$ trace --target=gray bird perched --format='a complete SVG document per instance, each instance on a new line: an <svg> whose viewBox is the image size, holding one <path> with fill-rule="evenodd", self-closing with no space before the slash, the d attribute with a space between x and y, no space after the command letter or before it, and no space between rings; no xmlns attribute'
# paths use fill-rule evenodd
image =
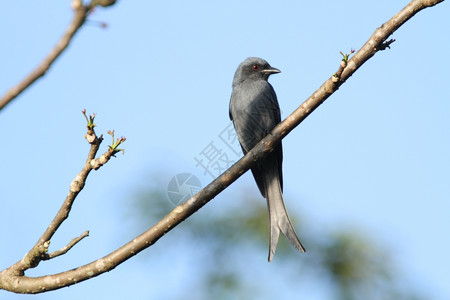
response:
<svg viewBox="0 0 450 300"><path fill-rule="evenodd" d="M268 62L263 59L255 57L249 57L238 66L233 80L229 114L238 136L244 155L248 152L274 128L281 120L280 110L276 94L272 86L268 81L269 76L281 71L270 66ZM258 162L251 170L260 192L267 200L269 215L270 231L269 256L267 260L271 261L275 253L280 231L285 235L295 248L302 252L305 250L296 234L288 215L284 203L282 193L283 186L282 175L282 146L280 142L268 156Z"/></svg>

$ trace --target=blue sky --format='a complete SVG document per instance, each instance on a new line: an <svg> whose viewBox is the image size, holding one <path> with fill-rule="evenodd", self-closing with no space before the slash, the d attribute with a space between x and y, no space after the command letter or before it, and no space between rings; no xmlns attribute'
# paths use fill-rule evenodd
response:
<svg viewBox="0 0 450 300"><path fill-rule="evenodd" d="M177 173L188 172L196 175L204 186L212 179L195 165L194 159L229 124L228 109L232 78L237 65L248 56L261 56L283 72L269 79L276 90L284 118L337 70L341 58L339 51L347 52L352 48L359 49L377 27L390 18L409 1L381 1L368 2L300 1L228 1L223 3L122 1L110 9L98 9L89 19L109 23L105 30L91 23L81 29L66 52L61 56L46 75L0 113L2 172L0 184L0 234L9 246L0 247L0 270L18 260L35 242L53 217L67 193L70 182L82 166L88 151L81 109L97 113L98 134L111 129L126 137L126 153L91 175L70 216L52 242L55 250L88 228L92 235L69 253L70 257L44 263L29 275L61 271L98 259L141 232L126 232L128 222L123 213L134 189L153 179L151 174L161 173L161 182L168 182ZM328 100L284 140L284 185L288 208L305 216L304 226L335 228L341 226L363 231L379 239L379 243L394 253L401 270L435 299L449 299L450 205L450 92L448 88L450 18L448 2L422 11L394 34L392 49L378 53ZM71 19L70 1L27 2L9 1L1 4L0 33L3 43L1 49L0 94L14 85L36 66L55 44ZM137 267L138 259L132 259L114 271L71 288L34 297L38 299L77 299L99 287L108 298L133 296L137 299L159 295L151 290L141 294L134 288L120 290L107 288L131 276L140 284L157 275ZM244 187L257 194L257 189L249 173L209 204L220 209L221 202ZM0 292L0 299L23 299L32 297Z"/></svg>

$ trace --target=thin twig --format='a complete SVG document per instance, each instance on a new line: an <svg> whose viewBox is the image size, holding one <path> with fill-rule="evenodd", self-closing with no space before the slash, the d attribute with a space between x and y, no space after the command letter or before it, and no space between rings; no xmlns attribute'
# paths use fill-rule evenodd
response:
<svg viewBox="0 0 450 300"><path fill-rule="evenodd" d="M91 8L88 6L79 5L73 8L75 12L73 19L62 37L43 61L27 76L19 83L15 86L9 89L0 99L0 111L27 88L46 73L54 62L68 46L74 36L78 30L84 23Z"/></svg>
<svg viewBox="0 0 450 300"><path fill-rule="evenodd" d="M93 169L91 165L91 161L94 160L103 139L100 137L95 139L95 142L91 143L91 147L88 156L84 165L82 169L73 180L70 185L69 193L66 198L57 214L46 230L39 239L35 245L38 245L50 240L63 222L67 219L74 201L78 195L84 187L87 178L89 174Z"/></svg>
<svg viewBox="0 0 450 300"><path fill-rule="evenodd" d="M45 260L51 259L57 257L66 253L74 246L84 238L88 236L89 236L89 231L84 231L83 234L78 237L74 238L64 247L47 255L42 259Z"/></svg>

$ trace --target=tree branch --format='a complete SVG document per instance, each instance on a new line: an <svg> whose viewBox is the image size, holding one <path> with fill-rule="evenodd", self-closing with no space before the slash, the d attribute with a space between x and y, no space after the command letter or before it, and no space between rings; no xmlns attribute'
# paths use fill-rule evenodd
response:
<svg viewBox="0 0 450 300"><path fill-rule="evenodd" d="M27 76L19 83L15 86L9 89L0 99L0 111L20 94L48 71L54 62L68 46L74 36L81 27L85 23L87 15L94 9L96 5L104 6L109 6L115 3L115 1L107 0L97 1L99 0L93 0L87 5L83 5L81 0L74 0L72 3L72 7L75 13L73 18L66 30L64 34L55 46L39 65Z"/></svg>
<svg viewBox="0 0 450 300"><path fill-rule="evenodd" d="M103 140L103 136L97 137L94 130L95 125L93 122L95 115L95 113L91 123L88 121L86 138L91 145L90 151L83 167L79 174L75 177L70 186L69 192L63 204L55 217L46 230L39 239L36 244L35 247L44 243L45 242L50 240L63 222L67 219L72 206L78 194L84 187L87 178L90 172L94 169L91 164L95 161L95 157ZM109 150L104 155L108 154ZM83 111L84 115L85 111Z"/></svg>
<svg viewBox="0 0 450 300"><path fill-rule="evenodd" d="M84 238L88 236L89 236L89 231L84 231L83 234L78 237L74 238L64 247L59 250L53 252L47 255L42 259L44 260L48 260L64 254L66 253L74 246Z"/></svg>
<svg viewBox="0 0 450 300"><path fill-rule="evenodd" d="M382 50L388 46L385 42L394 31L422 9L436 5L445 0L413 0L404 8L392 18L375 31L361 49L356 52L350 60L344 59L337 72L333 75L289 116L274 128L272 132L235 164L190 199L178 206L148 230L123 246L102 258L78 268L57 274L33 278L25 276L12 267L0 272L0 288L18 293L39 293L72 285L99 275L113 269L121 263L157 242L164 235L198 210L216 196L248 170L259 160L272 151L275 146L291 131L296 127L342 85L363 64L377 52ZM33 249L35 255L41 255L49 245L45 243L56 231L51 225L47 230Z"/></svg>
<svg viewBox="0 0 450 300"><path fill-rule="evenodd" d="M29 291L20 284L21 277L25 278L24 274L27 269L34 268L43 260L48 260L66 253L75 245L84 238L88 236L89 232L85 231L82 235L76 238L72 239L70 243L61 249L48 254L48 248L50 244L50 240L56 232L60 226L68 217L75 199L84 187L89 173L93 170L97 170L106 163L118 152L123 150L117 147L124 142L125 138L123 137L114 141L114 131L108 131L112 136L113 141L106 152L98 158L95 157L103 140L103 136L97 137L94 128L96 125L94 123L95 115L87 117L84 109L83 113L87 121L87 134L84 136L91 145L86 161L81 171L74 179L70 185L69 193L55 217L42 235L33 247L25 255L22 259L4 271L0 272L0 288L8 290L11 285L15 287L11 291L22 293L29 293Z"/></svg>

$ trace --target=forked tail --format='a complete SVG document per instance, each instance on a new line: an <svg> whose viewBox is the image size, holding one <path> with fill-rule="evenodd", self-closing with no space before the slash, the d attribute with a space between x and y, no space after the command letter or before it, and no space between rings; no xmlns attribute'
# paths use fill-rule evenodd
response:
<svg viewBox="0 0 450 300"><path fill-rule="evenodd" d="M280 232L288 239L293 246L301 252L305 252L306 251L299 239L288 216L284 203L280 183L278 177L273 173L268 173L266 178L267 186L267 199L269 215L270 231L270 244L268 261L270 262L275 254Z"/></svg>

